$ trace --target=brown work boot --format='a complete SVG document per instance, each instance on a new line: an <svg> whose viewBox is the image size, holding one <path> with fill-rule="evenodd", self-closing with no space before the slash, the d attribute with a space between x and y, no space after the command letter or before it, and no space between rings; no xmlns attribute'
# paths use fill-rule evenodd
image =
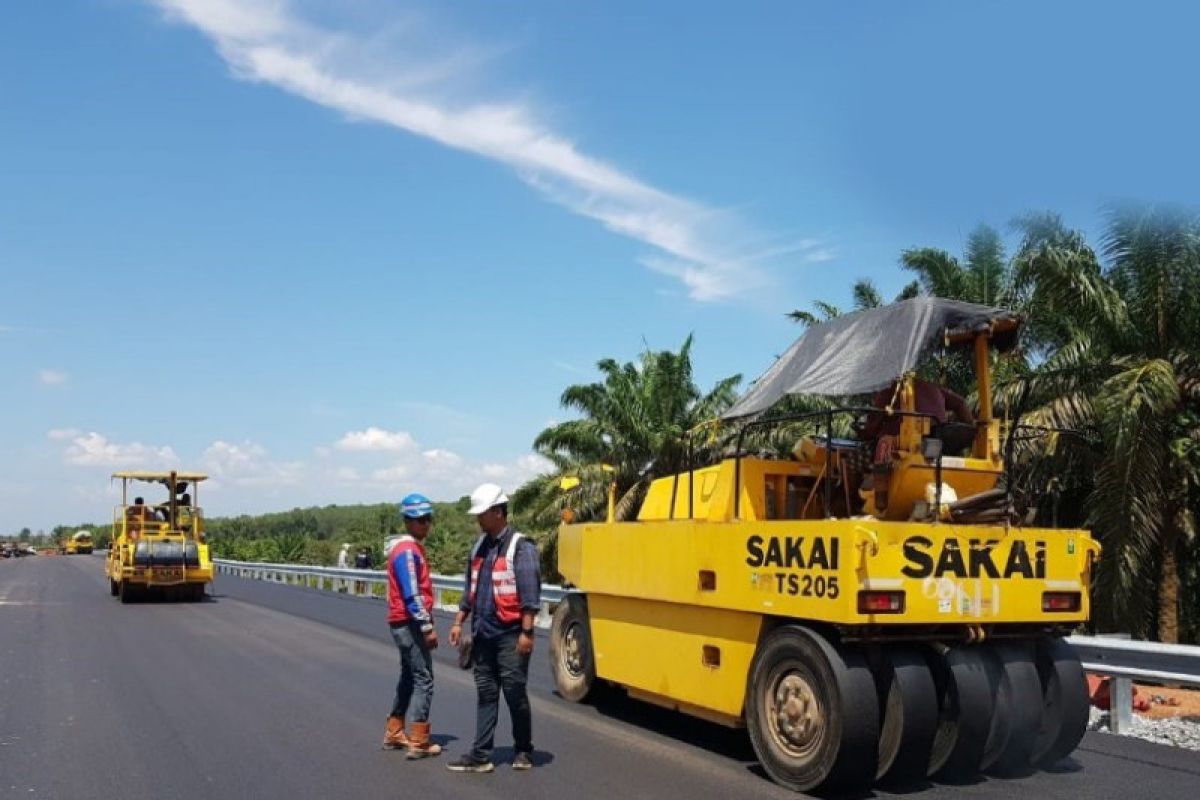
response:
<svg viewBox="0 0 1200 800"><path fill-rule="evenodd" d="M407 749L410 744L410 740L405 732L405 721L403 717L389 716L387 720L385 735L382 745L382 749Z"/></svg>
<svg viewBox="0 0 1200 800"><path fill-rule="evenodd" d="M430 722L413 722L412 734L409 738L409 742L407 758L413 760L441 754L441 746L430 741Z"/></svg>

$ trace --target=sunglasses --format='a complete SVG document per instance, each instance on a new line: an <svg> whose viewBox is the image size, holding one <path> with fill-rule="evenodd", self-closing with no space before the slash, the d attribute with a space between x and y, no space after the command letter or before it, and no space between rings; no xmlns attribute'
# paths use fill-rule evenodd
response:
<svg viewBox="0 0 1200 800"><path fill-rule="evenodd" d="M419 523L431 524L433 519L431 515L426 515L414 518L410 517L409 519Z"/></svg>

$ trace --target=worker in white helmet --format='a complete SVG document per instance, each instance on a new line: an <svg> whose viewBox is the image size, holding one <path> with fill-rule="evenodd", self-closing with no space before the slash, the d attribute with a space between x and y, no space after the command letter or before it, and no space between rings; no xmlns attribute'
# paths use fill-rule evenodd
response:
<svg viewBox="0 0 1200 800"><path fill-rule="evenodd" d="M451 646L459 645L465 620L472 618L472 656L477 694L477 728L472 750L446 765L455 772L491 772L494 768L491 757L499 711L499 698L502 691L512 719L514 743L513 770L531 769L533 752L531 712L526 688L529 662L534 644L534 621L540 607L539 557L535 544L508 524L508 498L497 484L484 483L471 494L469 513L475 514L482 533L469 555L462 598L450 635Z"/></svg>

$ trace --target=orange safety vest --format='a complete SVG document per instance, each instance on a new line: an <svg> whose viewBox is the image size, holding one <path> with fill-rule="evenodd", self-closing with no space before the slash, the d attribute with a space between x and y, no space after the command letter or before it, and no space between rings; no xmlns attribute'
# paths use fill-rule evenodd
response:
<svg viewBox="0 0 1200 800"><path fill-rule="evenodd" d="M491 572L492 589L498 620L503 624L511 624L521 619L521 605L516 581L515 566L515 553L523 534L513 531L506 552L497 555ZM472 553L470 587L467 606L473 609L480 572L484 559L480 552L487 535L485 534L478 539Z"/></svg>

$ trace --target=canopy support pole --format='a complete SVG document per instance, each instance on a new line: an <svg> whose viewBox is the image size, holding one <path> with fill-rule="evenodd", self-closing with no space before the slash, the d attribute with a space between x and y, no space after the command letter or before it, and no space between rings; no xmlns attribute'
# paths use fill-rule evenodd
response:
<svg viewBox="0 0 1200 800"><path fill-rule="evenodd" d="M988 458L988 443L990 427L993 417L988 340L990 335L985 332L976 335L974 342L975 370L977 382L979 403L979 416L977 423L974 455L978 458Z"/></svg>

